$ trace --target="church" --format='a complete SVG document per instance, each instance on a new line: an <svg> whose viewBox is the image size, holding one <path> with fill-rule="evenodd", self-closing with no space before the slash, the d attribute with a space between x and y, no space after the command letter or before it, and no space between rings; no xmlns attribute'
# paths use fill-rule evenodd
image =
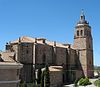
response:
<svg viewBox="0 0 100 87"><path fill-rule="evenodd" d="M35 38L24 36L18 38L17 40L11 41L8 43L6 43L6 45L5 52L0 52L0 87L18 87L20 80L28 83L30 82L34 82L36 78L36 74L35 76L36 70L38 70L40 68L44 68L45 64L49 66L50 76L50 83L51 87L61 87L61 85L71 83L75 81L77 79L84 76L89 78L93 77L93 66L94 68L93 61L93 44L91 31L91 27L85 18L85 16L83 12L82 12L80 16L80 18L75 27L74 39L74 43L72 44L62 44L54 41L50 41L44 38ZM4 78L1 78L1 75L4 76ZM1 73L5 72L5 77L4 74ZM10 75L6 75L6 74L10 73ZM9 71L11 68L12 72ZM11 86L12 84L14 86ZM8 79L5 78L10 78ZM12 77L11 75L12 73ZM14 75L14 79L13 77ZM9 84L10 86L8 86ZM5 85L7 86L4 86Z"/></svg>

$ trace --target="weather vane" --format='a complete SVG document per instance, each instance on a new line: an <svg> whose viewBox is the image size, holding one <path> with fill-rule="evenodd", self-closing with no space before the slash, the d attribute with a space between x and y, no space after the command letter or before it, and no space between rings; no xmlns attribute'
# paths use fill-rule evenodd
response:
<svg viewBox="0 0 100 87"><path fill-rule="evenodd" d="M81 15L84 15L84 9L81 10Z"/></svg>

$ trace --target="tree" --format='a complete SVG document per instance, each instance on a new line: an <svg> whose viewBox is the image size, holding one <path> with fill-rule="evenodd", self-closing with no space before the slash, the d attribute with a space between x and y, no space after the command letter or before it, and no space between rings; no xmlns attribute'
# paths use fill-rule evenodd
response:
<svg viewBox="0 0 100 87"><path fill-rule="evenodd" d="M41 82L41 75L42 73L41 68L39 68L37 74L37 84L40 84Z"/></svg>
<svg viewBox="0 0 100 87"><path fill-rule="evenodd" d="M44 83L45 87L50 87L50 82L49 69L47 65L46 65L44 73Z"/></svg>
<svg viewBox="0 0 100 87"><path fill-rule="evenodd" d="M44 70L41 75L41 82L40 87L44 87Z"/></svg>

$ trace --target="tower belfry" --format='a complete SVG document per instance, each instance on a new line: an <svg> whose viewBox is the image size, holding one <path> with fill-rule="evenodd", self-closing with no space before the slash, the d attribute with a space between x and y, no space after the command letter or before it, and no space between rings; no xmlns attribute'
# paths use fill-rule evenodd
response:
<svg viewBox="0 0 100 87"><path fill-rule="evenodd" d="M78 52L78 56L79 60L81 67L80 65L81 69L80 72L83 72L84 76L90 77L93 76L93 47L92 38L91 31L91 27L87 21L86 22L85 16L83 10L82 10L79 21L78 22L75 28L74 41L74 50L75 48Z"/></svg>

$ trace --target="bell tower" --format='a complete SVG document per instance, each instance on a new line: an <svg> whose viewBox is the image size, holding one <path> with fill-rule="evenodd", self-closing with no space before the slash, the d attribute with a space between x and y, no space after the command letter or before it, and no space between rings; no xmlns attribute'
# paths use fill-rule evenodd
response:
<svg viewBox="0 0 100 87"><path fill-rule="evenodd" d="M74 41L74 49L76 49L78 53L78 56L79 60L78 58L80 65L81 69L80 72L82 72L84 76L89 77L93 77L93 46L92 39L91 30L91 26L88 25L90 24L86 21L85 16L83 11L82 10L80 17L80 19L75 28Z"/></svg>

